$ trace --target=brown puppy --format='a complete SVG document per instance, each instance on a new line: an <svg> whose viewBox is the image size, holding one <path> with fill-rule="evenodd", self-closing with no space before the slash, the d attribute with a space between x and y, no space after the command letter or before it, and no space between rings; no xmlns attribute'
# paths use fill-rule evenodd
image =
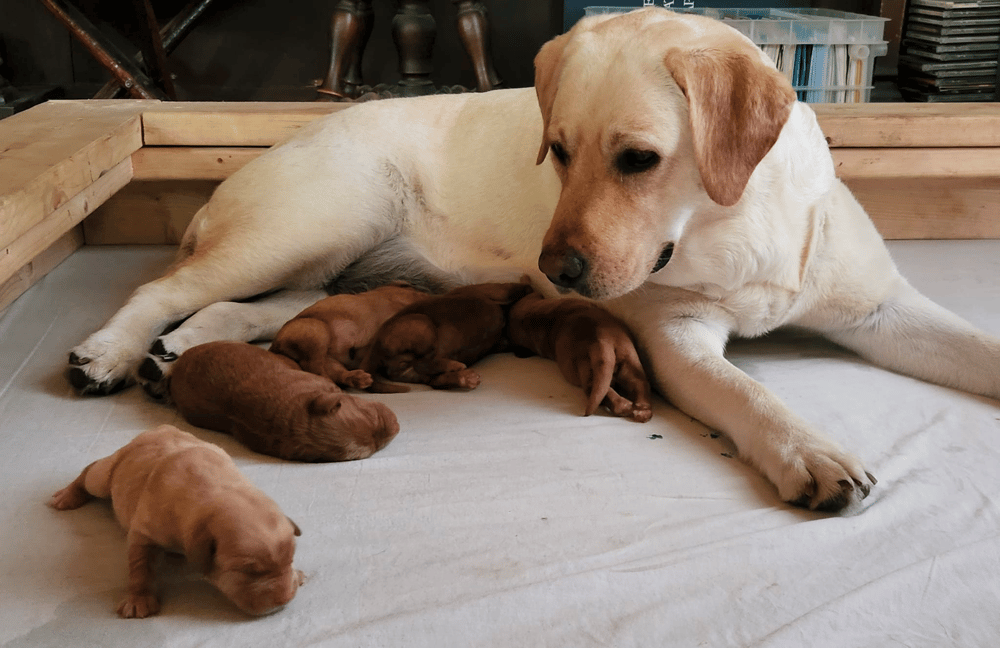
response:
<svg viewBox="0 0 1000 648"><path fill-rule="evenodd" d="M372 385L372 377L360 365L379 327L402 308L426 297L428 293L403 285L387 285L360 294L345 294L330 296L309 307L287 322L277 333L270 347L270 351L289 357L304 370L328 378L344 388L366 389Z"/></svg>
<svg viewBox="0 0 1000 648"><path fill-rule="evenodd" d="M507 345L504 334L507 307L532 290L530 285L522 283L488 283L459 287L443 295L434 295L405 308L391 318L379 329L362 366L373 376L381 375L395 381L427 384L435 388L473 389L480 384L480 375L467 367L489 353L501 350Z"/></svg>
<svg viewBox="0 0 1000 648"><path fill-rule="evenodd" d="M651 417L651 390L637 353L631 334L621 321L592 302L575 298L543 299L539 293L532 293L514 304L509 315L508 333L511 344L557 362L562 374L571 384L583 388L588 395L584 416L592 415L600 404L604 404L613 414L646 423Z"/></svg>
<svg viewBox="0 0 1000 648"><path fill-rule="evenodd" d="M169 394L184 418L193 425L231 434L250 449L270 456L299 461L320 462L350 460L366 458L389 443L399 431L398 420L387 406L341 392L337 386L325 378L303 371L290 359L244 342L217 341L196 346L186 351L176 362L169 384Z"/></svg>
<svg viewBox="0 0 1000 648"><path fill-rule="evenodd" d="M48 505L59 510L76 509L95 497L110 498L115 515L127 532L129 575L127 594L116 611L124 618L143 618L159 612L159 600L154 590L154 561L159 551L183 552L190 563L239 608L250 615L270 614L291 601L304 576L292 566L296 536L300 535L299 528L283 514L276 503L244 478L225 451L174 427L164 425L141 434L112 455L90 464L71 484L53 495Z"/></svg>

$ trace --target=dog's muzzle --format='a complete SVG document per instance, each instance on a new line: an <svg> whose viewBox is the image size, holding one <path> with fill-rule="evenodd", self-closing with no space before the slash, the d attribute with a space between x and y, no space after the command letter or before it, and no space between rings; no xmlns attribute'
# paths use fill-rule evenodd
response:
<svg viewBox="0 0 1000 648"><path fill-rule="evenodd" d="M588 266L586 259L576 250L569 247L564 254L560 255L543 251L539 258L538 267L549 279L552 283L561 288L574 289L578 288L585 279L587 274Z"/></svg>
<svg viewBox="0 0 1000 648"><path fill-rule="evenodd" d="M661 252L650 274L660 271L668 263L672 256L674 248L674 243L668 243Z"/></svg>

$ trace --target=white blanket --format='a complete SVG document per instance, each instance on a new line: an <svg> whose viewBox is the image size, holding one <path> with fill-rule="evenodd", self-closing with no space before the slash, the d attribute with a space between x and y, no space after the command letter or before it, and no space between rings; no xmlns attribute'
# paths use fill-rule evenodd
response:
<svg viewBox="0 0 1000 648"><path fill-rule="evenodd" d="M637 424L601 414L582 418L583 398L548 360L497 355L479 364L484 383L469 393L428 391L376 396L397 412L402 432L387 448L362 462L299 465L256 455L223 435L188 426L172 408L152 402L137 388L108 397L76 397L62 373L68 349L99 327L138 284L159 275L173 257L172 247L83 248L0 314L0 646L219 646L581 647L590 646L996 646L1000 638L1000 403L878 370L832 344L794 331L729 345L731 360L859 456L880 481L859 513L841 518L787 507L758 473L732 457L726 440L659 400L651 423ZM104 501L63 513L44 506L49 496L74 478L84 466L159 423L173 423L227 449L250 479L275 499L303 530L295 560L309 579L286 610L257 620L243 615L174 557L160 567L161 614L146 620L118 620L113 609L125 591L124 535ZM1000 334L1000 241L891 243L902 272L923 292L988 331Z"/></svg>

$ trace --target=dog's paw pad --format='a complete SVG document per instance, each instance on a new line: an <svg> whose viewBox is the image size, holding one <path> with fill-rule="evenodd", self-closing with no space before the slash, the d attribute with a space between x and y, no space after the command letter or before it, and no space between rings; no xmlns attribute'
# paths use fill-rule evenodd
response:
<svg viewBox="0 0 1000 648"><path fill-rule="evenodd" d="M69 367L66 373L67 378L72 386L82 395L109 395L118 392L131 384L131 380L127 377L102 381L96 381L92 379L82 367L83 365Z"/></svg>
<svg viewBox="0 0 1000 648"><path fill-rule="evenodd" d="M635 405L630 411L627 416L628 419L636 422L643 423L648 422L652 417L652 410L649 406Z"/></svg>
<svg viewBox="0 0 1000 648"><path fill-rule="evenodd" d="M144 618L159 613L160 605L158 598L152 594L139 594L137 595L129 594L118 607L117 612L122 618Z"/></svg>

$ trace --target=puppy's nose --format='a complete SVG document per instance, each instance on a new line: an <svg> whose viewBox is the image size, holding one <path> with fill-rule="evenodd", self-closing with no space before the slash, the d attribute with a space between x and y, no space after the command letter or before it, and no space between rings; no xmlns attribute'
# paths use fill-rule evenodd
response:
<svg viewBox="0 0 1000 648"><path fill-rule="evenodd" d="M563 254L555 254L544 251L540 255L538 265L540 270L557 286L568 288L574 288L584 277L587 270L587 261L575 248L567 248Z"/></svg>

